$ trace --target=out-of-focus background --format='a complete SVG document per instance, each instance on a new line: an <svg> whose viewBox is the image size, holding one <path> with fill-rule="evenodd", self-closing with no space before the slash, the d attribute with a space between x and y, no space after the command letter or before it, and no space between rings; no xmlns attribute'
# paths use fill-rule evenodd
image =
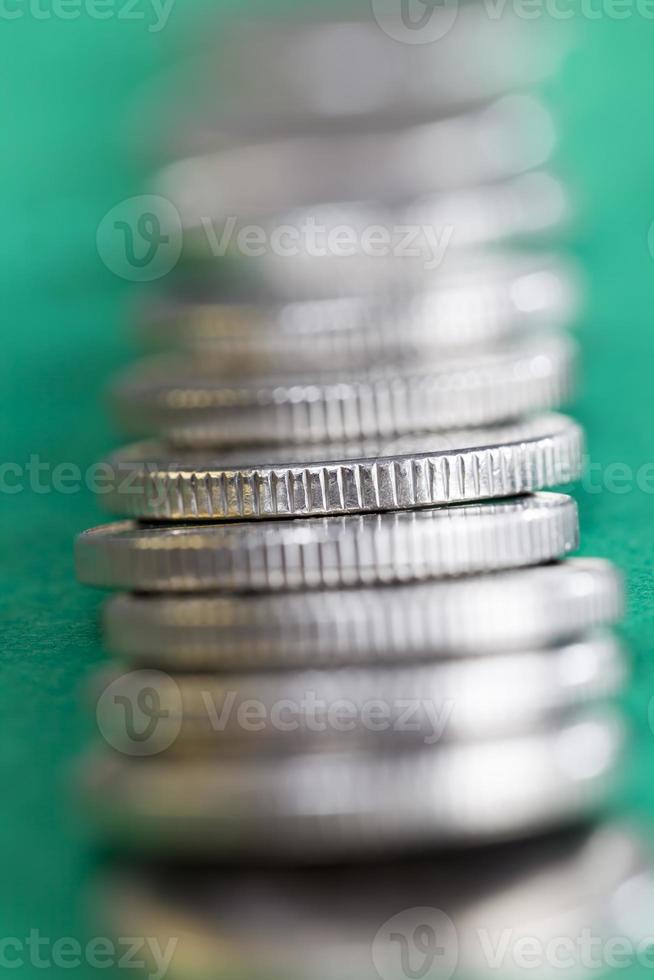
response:
<svg viewBox="0 0 654 980"><path fill-rule="evenodd" d="M0 3L2 256L0 261L2 430L3 606L0 763L4 775L1 828L0 937L84 937L84 889L97 861L71 799L69 767L91 730L77 695L82 678L103 656L93 622L99 598L74 583L72 536L101 518L90 491L77 492L74 469L70 473L71 493L53 492L51 473L65 463L83 472L117 442L103 409L103 382L132 355L126 320L135 288L105 268L96 249L97 227L108 210L138 190L143 164L129 152L124 116L137 87L161 68L204 6L187 0L86 3L16 0ZM558 167L576 191L580 212L569 247L582 260L589 282L589 303L578 332L583 347L581 396L573 409L589 432L590 466L585 488L580 489L583 553L611 558L626 572L631 607L626 627L633 651L634 676L629 699L638 742L621 804L654 829L654 739L647 710L654 688L652 657L654 570L654 259L647 240L654 217L654 20L644 18L639 3L597 4L596 19L575 15L580 41L564 72L545 92L563 131ZM40 977L44 968L27 962L15 975ZM88 976L89 966L60 970L64 976ZM636 967L621 976L641 976Z"/></svg>

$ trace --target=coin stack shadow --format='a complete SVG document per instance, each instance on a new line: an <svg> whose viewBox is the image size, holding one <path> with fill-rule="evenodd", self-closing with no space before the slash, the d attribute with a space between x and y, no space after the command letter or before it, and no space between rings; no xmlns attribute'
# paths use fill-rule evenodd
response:
<svg viewBox="0 0 654 980"><path fill-rule="evenodd" d="M545 167L554 146L554 125L537 98L523 90L557 68L559 49L537 41L532 25L469 3L434 44L398 40L393 19L312 11L285 22L252 20L223 33L220 50L193 62L196 97L170 125L172 161L158 172L154 191L173 205L183 227L183 255L138 324L142 340L164 350L118 380L112 396L117 418L128 432L157 438L114 455L107 507L132 519L88 531L77 542L78 578L91 585L121 590L106 606L107 645L123 666L98 678L98 720L107 745L85 767L85 792L101 829L120 848L167 858L322 863L378 859L415 853L516 840L593 819L604 803L622 754L623 724L611 700L624 679L624 653L609 628L622 612L620 578L604 560L566 558L577 546L577 509L568 495L542 492L578 477L582 437L574 421L553 412L567 396L573 348L561 331L576 315L578 284L574 269L544 242L568 214L566 192Z"/></svg>

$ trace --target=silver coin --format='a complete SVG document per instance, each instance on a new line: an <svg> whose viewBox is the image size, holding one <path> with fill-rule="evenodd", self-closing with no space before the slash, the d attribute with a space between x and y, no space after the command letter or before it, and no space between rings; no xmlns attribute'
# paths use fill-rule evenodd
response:
<svg viewBox="0 0 654 980"><path fill-rule="evenodd" d="M76 541L77 574L81 582L98 587L147 592L195 592L216 589L231 591L271 591L373 584L455 576L541 564L561 557L575 549L578 541L578 514L575 502L567 495L542 493L504 502L377 514L248 523L145 526L129 521L106 525L83 533Z"/></svg>
<svg viewBox="0 0 654 980"><path fill-rule="evenodd" d="M555 328L569 325L580 305L580 287L576 270L568 263L549 255L529 257L510 253L486 260L473 275L430 289L394 294L360 294L336 299L288 300L258 298L257 291L244 289L225 299L225 291L212 296L204 289L178 290L149 304L139 318L138 337L145 346L199 352L219 358L225 371L266 373L283 370L310 370L320 364L341 370L385 361L420 360L509 339L514 335L541 328Z"/></svg>
<svg viewBox="0 0 654 980"><path fill-rule="evenodd" d="M154 596L122 594L109 600L104 611L105 642L112 653L134 664L175 671L225 671L336 666L344 664L395 664L428 660L438 657L470 657L531 649L543 649L568 641L598 626L616 622L622 614L623 598L620 576L610 563L595 559L571 559L563 563L479 576L463 580L266 596Z"/></svg>
<svg viewBox="0 0 654 980"><path fill-rule="evenodd" d="M181 74L168 86L173 105L166 98L168 129L173 154L190 146L206 147L226 133L234 137L263 133L353 132L432 118L539 81L558 68L568 48L568 32L541 17L540 23L526 22L507 8L495 18L474 4L434 6L424 30L412 30L402 22L399 5L361 4L336 12L321 4L318 9L295 11L293 19L281 16L227 22L224 17L215 29L202 32L211 54L183 67ZM173 110L180 89L194 95L183 97L184 112ZM157 101L161 104L161 88L157 86Z"/></svg>
<svg viewBox="0 0 654 980"><path fill-rule="evenodd" d="M581 475L583 440L582 430L566 416L545 415L514 426L407 437L387 442L370 442L350 444L223 451L213 459L206 453L177 449L158 443L137 444L114 455L108 462L107 484L100 500L109 511L147 519L201 520L210 519L230 520L291 517L401 509L505 497L572 482Z"/></svg>
<svg viewBox="0 0 654 980"><path fill-rule="evenodd" d="M539 979L561 977L560 959L547 955L552 946L569 959L568 977L597 976L597 969L584 958L582 936L592 937L597 950L606 950L618 935L644 951L650 944L651 922L654 911L654 875L649 847L628 825L611 824L489 850L477 855L422 855L418 858L332 868L250 869L208 866L132 865L105 870L93 891L113 936L144 935L157 938L162 951L175 939L168 975L173 980L198 976L221 980L235 976L303 980L395 980L408 977L407 955L414 971L429 968L432 975L446 980L458 965L456 977L487 977L493 972L485 942L490 937L504 937L497 970L509 980L534 975L534 962L520 952L535 947Z"/></svg>
<svg viewBox="0 0 654 980"><path fill-rule="evenodd" d="M178 446L216 447L270 444L319 443L366 439L391 439L408 434L472 426L486 426L519 419L526 414L557 408L567 398L571 384L573 347L565 337L547 336L522 340L495 352L419 366L383 367L359 374L321 373L306 377L278 376L233 378L211 359L198 356L154 358L131 369L114 385L113 400L116 418L123 429L133 434L162 435Z"/></svg>
<svg viewBox="0 0 654 980"><path fill-rule="evenodd" d="M126 702L134 707L151 702L166 727L165 750L167 755L227 757L232 754L269 754L275 751L328 750L355 751L360 748L394 749L523 734L540 729L588 704L609 698L621 691L626 675L625 653L616 639L608 633L596 633L563 646L537 651L398 665L237 673L169 675L157 670L102 670L92 684L103 733L111 746L129 755L135 746L133 713L125 711ZM146 752L161 750L154 728ZM145 742L140 734L136 746L140 754Z"/></svg>
<svg viewBox="0 0 654 980"><path fill-rule="evenodd" d="M473 186L510 177L543 165L551 155L555 144L554 122L542 103L530 95L512 95L466 114L393 132L334 134L225 147L215 152L172 162L154 178L153 190L176 205L184 226L195 226L210 218L222 222L233 216L259 221L281 211L340 201L401 201L446 189Z"/></svg>
<svg viewBox="0 0 654 980"><path fill-rule="evenodd" d="M188 225L183 234L184 260L175 274L195 282L200 288L218 278L221 292L233 279L248 280L253 291L265 290L290 299L343 298L366 291L384 298L404 291L440 288L464 277L470 282L482 275L491 257L484 251L516 238L535 237L561 226L569 217L572 206L561 183L549 174L538 171L505 181L392 203L356 201L309 205L276 212L252 225L236 214L223 219L210 212L207 201L193 201L192 188L178 204Z"/></svg>
<svg viewBox="0 0 654 980"><path fill-rule="evenodd" d="M210 855L223 858L276 858L323 861L386 854L436 845L470 844L519 838L578 821L607 802L620 763L625 734L620 717L609 709L535 733L503 739L442 745L389 752L315 753L204 759L169 759L164 754L143 760L109 752L90 757L85 768L85 794L99 827L118 843L161 854Z"/></svg>

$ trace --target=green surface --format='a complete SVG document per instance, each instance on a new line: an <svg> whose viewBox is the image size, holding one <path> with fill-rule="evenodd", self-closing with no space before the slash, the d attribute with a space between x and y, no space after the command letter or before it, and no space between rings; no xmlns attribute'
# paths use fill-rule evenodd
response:
<svg viewBox="0 0 654 980"><path fill-rule="evenodd" d="M105 211L132 192L136 177L116 136L131 92L164 58L191 5L178 1L165 31L152 35L142 21L40 20L31 15L0 23L2 58L2 260L0 267L4 327L2 369L4 459L24 466L35 453L46 463L72 462L85 469L115 443L99 397L106 378L131 356L125 326L130 290L103 267L95 250L95 230ZM92 495L25 492L0 496L3 522L3 676L0 699L3 734L0 750L4 792L0 894L0 937L26 937L33 928L48 937L80 936L79 900L95 861L70 799L71 766L92 729L79 705L79 685L91 666L102 658L96 623L97 596L75 584L71 556L73 534L99 520ZM625 464L634 474L654 457L654 331L654 265L648 249L648 231L654 216L654 22L636 18L582 22L583 43L550 94L563 128L562 170L578 185L583 208L572 246L584 262L590 281L590 306L579 330L584 352L581 394L574 410L588 427L593 464ZM653 495L632 487L625 492L581 493L584 553L610 556L626 571L631 607L627 627L635 665L630 704L639 736L635 773L624 803L651 825L654 814L651 774L654 762L654 737L648 731L647 708L654 684L651 656L652 615ZM44 971L28 965L14 974L39 977ZM95 975L87 969L62 971L62 976Z"/></svg>

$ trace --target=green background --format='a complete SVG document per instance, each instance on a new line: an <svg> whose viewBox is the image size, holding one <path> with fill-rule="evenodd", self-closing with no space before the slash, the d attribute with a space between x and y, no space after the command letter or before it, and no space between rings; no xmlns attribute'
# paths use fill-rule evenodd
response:
<svg viewBox="0 0 654 980"><path fill-rule="evenodd" d="M96 228L105 213L137 188L138 170L118 136L133 89L163 64L196 5L178 0L165 31L150 34L144 21L39 19L26 10L20 19L0 22L1 65L2 254L0 264L3 329L1 368L3 460L25 465L33 453L52 465L66 461L87 468L117 442L104 413L101 392L108 376L132 356L126 323L132 290L103 266L95 249ZM45 937L80 936L84 888L96 861L71 799L71 767L93 728L80 707L79 687L90 667L102 658L97 629L98 596L75 584L71 556L72 537L101 516L90 493L59 494L28 491L0 497L3 526L1 598L3 619L0 762L3 788L0 936L26 937L36 927ZM579 398L572 408L588 429L593 464L627 464L633 472L654 459L654 331L654 264L647 245L654 209L654 23L635 14L626 20L577 18L581 40L563 75L547 91L563 130L559 168L578 189L581 217L570 244L585 264L590 286L589 306L578 329L584 356ZM654 689L651 649L654 534L653 495L632 487L623 492L580 493L584 553L611 557L626 571L631 605L626 630L633 652L634 678L628 701L638 735L624 806L650 826L654 817L654 738L648 728L648 701ZM25 967L20 976L42 975L43 971ZM84 968L61 976L90 975Z"/></svg>

